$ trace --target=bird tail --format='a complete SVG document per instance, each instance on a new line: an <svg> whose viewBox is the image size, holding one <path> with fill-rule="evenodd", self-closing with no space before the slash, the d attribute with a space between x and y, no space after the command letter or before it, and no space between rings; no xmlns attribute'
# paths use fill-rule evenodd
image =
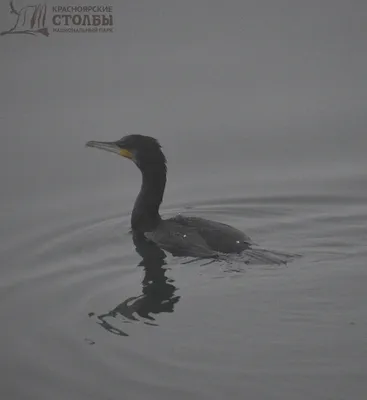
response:
<svg viewBox="0 0 367 400"><path fill-rule="evenodd" d="M210 260L200 265L206 265L211 264L214 262L223 261L231 263L233 262L238 263L243 263L249 265L285 265L290 262L297 258L301 258L301 255L263 249L264 248L250 248L244 250L240 253L230 253L232 254L224 253L217 253L213 256L195 257L187 261L183 262L183 264L187 264L205 259Z"/></svg>
<svg viewBox="0 0 367 400"><path fill-rule="evenodd" d="M279 265L286 264L291 261L297 258L301 257L301 255L263 249L264 248L248 248L241 253L242 258L243 257L246 264L272 264Z"/></svg>

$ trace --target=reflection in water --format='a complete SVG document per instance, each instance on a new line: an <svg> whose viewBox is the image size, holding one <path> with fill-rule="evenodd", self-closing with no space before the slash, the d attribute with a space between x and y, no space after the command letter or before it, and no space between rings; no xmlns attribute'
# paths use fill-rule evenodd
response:
<svg viewBox="0 0 367 400"><path fill-rule="evenodd" d="M166 270L164 267L166 255L163 250L151 242L147 241L143 235L133 234L133 240L137 253L142 257L142 261L138 265L144 267L144 276L142 282L142 294L138 296L129 297L119 304L108 313L97 315L98 324L111 333L122 336L129 336L124 331L111 325L112 324L105 319L123 317L123 322L128 323L142 319L145 324L154 325L155 318L151 314L168 313L173 313L175 304L179 301L180 297L174 294L178 290L174 285L173 280L165 276ZM89 317L95 314L90 312Z"/></svg>

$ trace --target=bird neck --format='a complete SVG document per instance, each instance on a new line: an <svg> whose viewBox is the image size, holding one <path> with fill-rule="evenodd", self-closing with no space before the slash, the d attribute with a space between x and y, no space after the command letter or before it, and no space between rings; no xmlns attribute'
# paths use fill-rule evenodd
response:
<svg viewBox="0 0 367 400"><path fill-rule="evenodd" d="M142 174L142 185L138 196L135 202L131 219L131 224L133 231L139 231L146 232L153 231L157 226L161 220L159 213L159 208L162 201L166 183L166 168L165 164L161 165L152 164L140 169Z"/></svg>

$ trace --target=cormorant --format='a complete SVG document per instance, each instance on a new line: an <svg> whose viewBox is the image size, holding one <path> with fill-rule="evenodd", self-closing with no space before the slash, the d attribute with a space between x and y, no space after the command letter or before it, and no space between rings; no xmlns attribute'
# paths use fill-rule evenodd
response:
<svg viewBox="0 0 367 400"><path fill-rule="evenodd" d="M142 186L135 202L131 216L131 227L134 234L144 235L148 239L175 256L185 256L201 258L220 258L223 254L245 252L250 258L265 262L280 263L286 262L291 255L252 248L253 243L251 239L241 231L226 224L198 217L178 215L172 218L166 219L161 218L159 211L165 189L167 168L165 156L158 141L152 137L134 134L128 135L117 141L112 142L92 141L87 142L86 146L97 148L111 152L132 160L142 172Z"/></svg>

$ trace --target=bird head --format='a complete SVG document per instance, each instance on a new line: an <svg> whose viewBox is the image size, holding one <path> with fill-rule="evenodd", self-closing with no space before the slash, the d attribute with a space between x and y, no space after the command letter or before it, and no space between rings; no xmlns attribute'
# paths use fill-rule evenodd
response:
<svg viewBox="0 0 367 400"><path fill-rule="evenodd" d="M161 149L159 142L154 137L140 135L134 134L136 135L129 135L125 136L119 140L111 142L95 141L90 141L86 143L86 147L92 147L111 152L132 160L141 170L157 164L166 164L166 159Z"/></svg>

